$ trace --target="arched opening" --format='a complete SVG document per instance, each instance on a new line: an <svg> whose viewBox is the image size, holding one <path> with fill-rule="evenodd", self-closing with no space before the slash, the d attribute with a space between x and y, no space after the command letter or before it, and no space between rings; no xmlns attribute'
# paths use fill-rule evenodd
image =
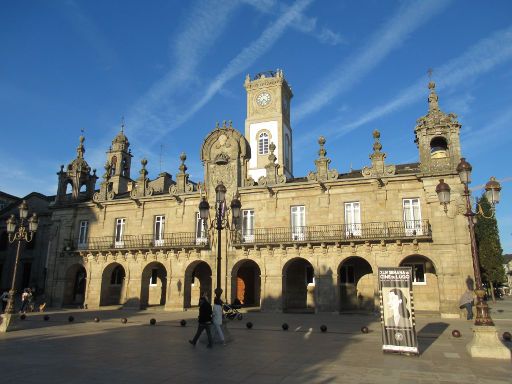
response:
<svg viewBox="0 0 512 384"><path fill-rule="evenodd" d="M430 145L430 149L431 157L435 159L448 157L448 147L446 139L443 137L434 137L431 141Z"/></svg>
<svg viewBox="0 0 512 384"><path fill-rule="evenodd" d="M341 263L338 269L339 301L339 305L340 311L351 310L374 310L375 306L375 289L376 285L375 280L371 266L365 259L356 256L348 258Z"/></svg>
<svg viewBox="0 0 512 384"><path fill-rule="evenodd" d="M150 262L144 269L142 273L141 284L141 293L140 302L141 308L146 308L150 306L156 306L165 305L167 289L167 272L164 266L158 262Z"/></svg>
<svg viewBox="0 0 512 384"><path fill-rule="evenodd" d="M198 305L199 299L202 295L206 294L211 303L212 295L212 271L209 265L203 261L195 261L188 266L185 273L184 298L184 308L188 308Z"/></svg>
<svg viewBox="0 0 512 384"><path fill-rule="evenodd" d="M239 261L232 269L232 278L231 301L233 302L237 299L246 307L260 306L261 290L261 271L257 263L252 260L246 260Z"/></svg>
<svg viewBox="0 0 512 384"><path fill-rule="evenodd" d="M65 277L65 285L63 301L63 305L77 305L82 306L85 300L85 295L87 278L87 274L86 269L81 264L75 264L68 268Z"/></svg>
<svg viewBox="0 0 512 384"><path fill-rule="evenodd" d="M413 286L414 298L414 306L415 310L434 311L439 311L439 293L438 280L434 263L428 258L424 256L415 254L417 255L409 255L403 259L399 266L408 266L412 267Z"/></svg>
<svg viewBox="0 0 512 384"><path fill-rule="evenodd" d="M287 262L283 268L283 310L290 312L313 312L315 307L314 292L315 288L314 269L310 262L301 258L296 258Z"/></svg>
<svg viewBox="0 0 512 384"><path fill-rule="evenodd" d="M69 198L71 198L73 189L73 185L71 181L69 180L67 180L65 185L66 195Z"/></svg>
<svg viewBox="0 0 512 384"><path fill-rule="evenodd" d="M116 156L112 156L110 164L111 168L110 172L110 176L114 176L116 174L117 162L117 158Z"/></svg>
<svg viewBox="0 0 512 384"><path fill-rule="evenodd" d="M105 268L102 275L102 285L100 303L101 306L110 305L117 305L124 304L124 301L126 285L125 278L126 274L123 266L117 263L112 263Z"/></svg>

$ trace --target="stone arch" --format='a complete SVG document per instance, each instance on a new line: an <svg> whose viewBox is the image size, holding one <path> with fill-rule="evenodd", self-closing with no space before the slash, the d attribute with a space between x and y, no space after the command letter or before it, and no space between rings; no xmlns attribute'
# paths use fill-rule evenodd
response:
<svg viewBox="0 0 512 384"><path fill-rule="evenodd" d="M165 267L161 262L154 261L147 264L142 271L141 282L140 304L141 308L146 308L149 306L165 305L167 294L167 271Z"/></svg>
<svg viewBox="0 0 512 384"><path fill-rule="evenodd" d="M114 262L106 266L103 271L102 276L100 306L111 305L119 305L124 304L124 299L126 295L126 272L124 267L120 263Z"/></svg>
<svg viewBox="0 0 512 384"><path fill-rule="evenodd" d="M282 290L283 294L283 311L313 312L315 308L314 289L315 289L314 268L311 262L304 258L300 257L295 257L290 260L284 265L282 270L283 276L283 286Z"/></svg>
<svg viewBox="0 0 512 384"><path fill-rule="evenodd" d="M375 290L376 284L374 272L370 263L365 259L359 256L352 256L341 261L338 267L339 307L340 311L357 309L361 310L374 310L376 294Z"/></svg>
<svg viewBox="0 0 512 384"><path fill-rule="evenodd" d="M430 154L432 158L444 158L449 156L448 151L448 143L445 137L441 136L436 136L431 140L430 145Z"/></svg>
<svg viewBox="0 0 512 384"><path fill-rule="evenodd" d="M439 311L440 307L438 278L437 273L437 269L434 262L429 258L423 255L417 254L412 254L403 258L399 265L400 266L411 266L413 269L413 280L414 306L415 310L435 311Z"/></svg>
<svg viewBox="0 0 512 384"><path fill-rule="evenodd" d="M73 192L73 183L71 179L66 179L66 180L64 183L65 196L72 196Z"/></svg>
<svg viewBox="0 0 512 384"><path fill-rule="evenodd" d="M207 262L200 260L196 260L188 265L185 272L184 295L184 308L189 308L193 306L197 306L199 299L202 295L206 294L211 303L213 289L212 284L212 269Z"/></svg>
<svg viewBox="0 0 512 384"><path fill-rule="evenodd" d="M85 268L82 264L77 263L70 266L67 270L65 276L65 286L63 300L63 305L76 305L83 306L85 299L85 293L87 285L86 283L87 279L87 272Z"/></svg>
<svg viewBox="0 0 512 384"><path fill-rule="evenodd" d="M248 259L244 259L239 261L233 266L231 276L231 302L234 302L236 298L245 306L261 306L261 268L254 260Z"/></svg>

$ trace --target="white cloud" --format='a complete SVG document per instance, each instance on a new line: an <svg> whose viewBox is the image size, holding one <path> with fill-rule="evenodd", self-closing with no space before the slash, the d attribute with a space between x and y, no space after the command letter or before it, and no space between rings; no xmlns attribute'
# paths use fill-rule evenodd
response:
<svg viewBox="0 0 512 384"><path fill-rule="evenodd" d="M491 37L483 39L470 48L463 54L447 63L436 70L437 83L439 87L444 88L455 87L470 79L488 72L503 63L512 59L512 27L494 33ZM414 103L421 99L426 97L426 82L424 78L421 78L412 85L403 90L400 94L387 103L374 108L369 112L351 123L345 124L341 128L337 128L334 133L334 138L339 137L359 127L406 106Z"/></svg>
<svg viewBox="0 0 512 384"><path fill-rule="evenodd" d="M273 46L289 26L296 22L301 13L313 0L298 0L293 6L289 7L287 11L278 18L275 22L265 29L261 35L247 47L242 50L237 56L233 58L223 70L211 81L202 98L194 103L184 114L178 115L176 119L170 123L167 128L167 132L162 132L160 136L153 136L152 144L159 140L162 135L178 127L185 122L201 109L224 85L230 79L244 71Z"/></svg>
<svg viewBox="0 0 512 384"><path fill-rule="evenodd" d="M375 32L370 40L354 56L350 57L322 81L318 92L306 101L295 107L294 121L297 122L316 112L332 101L335 97L347 91L363 77L374 68L406 39L408 35L425 23L433 16L445 8L450 1L434 0L426 2L408 2L406 6L401 8L390 20Z"/></svg>

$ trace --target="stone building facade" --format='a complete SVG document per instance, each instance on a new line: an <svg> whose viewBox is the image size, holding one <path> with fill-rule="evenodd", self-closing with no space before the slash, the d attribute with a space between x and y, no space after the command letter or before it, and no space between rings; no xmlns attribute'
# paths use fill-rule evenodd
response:
<svg viewBox="0 0 512 384"><path fill-rule="evenodd" d="M58 235L52 244L48 286L52 305L86 305L91 308L107 305L141 308L161 304L166 310L179 310L196 305L200 293L213 294L217 269L217 234L211 221L215 215L215 187L222 182L227 189L225 210L228 222L221 239L221 277L224 299L229 302L237 298L246 305L270 311L319 311L372 310L378 307L377 267L412 266L414 273L414 300L416 310L435 311L444 316L459 316L458 301L465 288L466 277L473 276L468 228L465 217L459 214L464 205L461 186L456 170L461 154L457 116L440 111L434 82L429 83L428 113L419 119L414 131L420 162L411 164L386 164L378 130L374 132L369 164L360 170L341 173L330 167L325 138L321 137L314 171L304 176L294 176L290 106L293 95L282 71L247 76L244 84L247 94L247 115L244 135L227 122L215 127L204 140L200 153L204 168L204 180L195 183L188 178L185 153L181 155L181 164L175 178L165 172L150 180L146 169L147 161L142 160L137 176L132 170L130 145L123 128L112 142L99 189L94 189L97 177L84 159L84 137L80 138L76 159L59 171L59 184L52 217ZM447 214L440 205L435 190L441 178L453 188ZM230 218L229 203L235 196L242 202L240 219ZM198 206L203 197L211 207L210 220L200 220Z"/></svg>
<svg viewBox="0 0 512 384"><path fill-rule="evenodd" d="M23 289L29 287L35 289L36 297L44 293L47 274L49 247L55 234L51 218L52 212L49 207L50 203L54 200L54 196L46 196L37 192L33 192L21 198L5 194L0 192L0 195L9 196L9 200L0 211L0 288L3 292L11 287L17 248L17 240L10 244L6 223L7 219L13 214L19 224L19 207L22 201L26 201L30 215L36 212L38 219L38 230L30 242L22 241L20 248L20 257L16 274L15 289L19 292Z"/></svg>

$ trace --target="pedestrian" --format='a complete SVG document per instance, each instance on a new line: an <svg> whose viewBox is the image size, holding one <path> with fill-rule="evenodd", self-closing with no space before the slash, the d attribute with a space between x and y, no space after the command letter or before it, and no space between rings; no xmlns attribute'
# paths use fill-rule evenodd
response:
<svg viewBox="0 0 512 384"><path fill-rule="evenodd" d="M212 323L212 308L205 295L205 296L201 297L199 301L199 307L198 326L196 334L192 340L188 340L194 347L196 344L198 339L203 331L205 329L207 333L208 341L207 348L212 348L212 338L211 334L210 327Z"/></svg>
<svg viewBox="0 0 512 384"><path fill-rule="evenodd" d="M468 289L461 297L459 302L460 306L460 310L465 308L467 312L467 320L472 320L473 318L473 305L474 295L472 290Z"/></svg>
<svg viewBox="0 0 512 384"><path fill-rule="evenodd" d="M226 345L225 339L221 326L222 326L223 318L222 300L219 298L215 298L214 300L213 313L213 324L216 331L223 345Z"/></svg>
<svg viewBox="0 0 512 384"><path fill-rule="evenodd" d="M26 308L28 304L29 300L29 293L27 288L26 287L23 291L21 298L22 300L22 304L20 309L20 313L24 313L26 312Z"/></svg>
<svg viewBox="0 0 512 384"><path fill-rule="evenodd" d="M9 296L9 292L6 290L5 289L0 297L2 304L2 312L5 312L5 308L6 308Z"/></svg>

